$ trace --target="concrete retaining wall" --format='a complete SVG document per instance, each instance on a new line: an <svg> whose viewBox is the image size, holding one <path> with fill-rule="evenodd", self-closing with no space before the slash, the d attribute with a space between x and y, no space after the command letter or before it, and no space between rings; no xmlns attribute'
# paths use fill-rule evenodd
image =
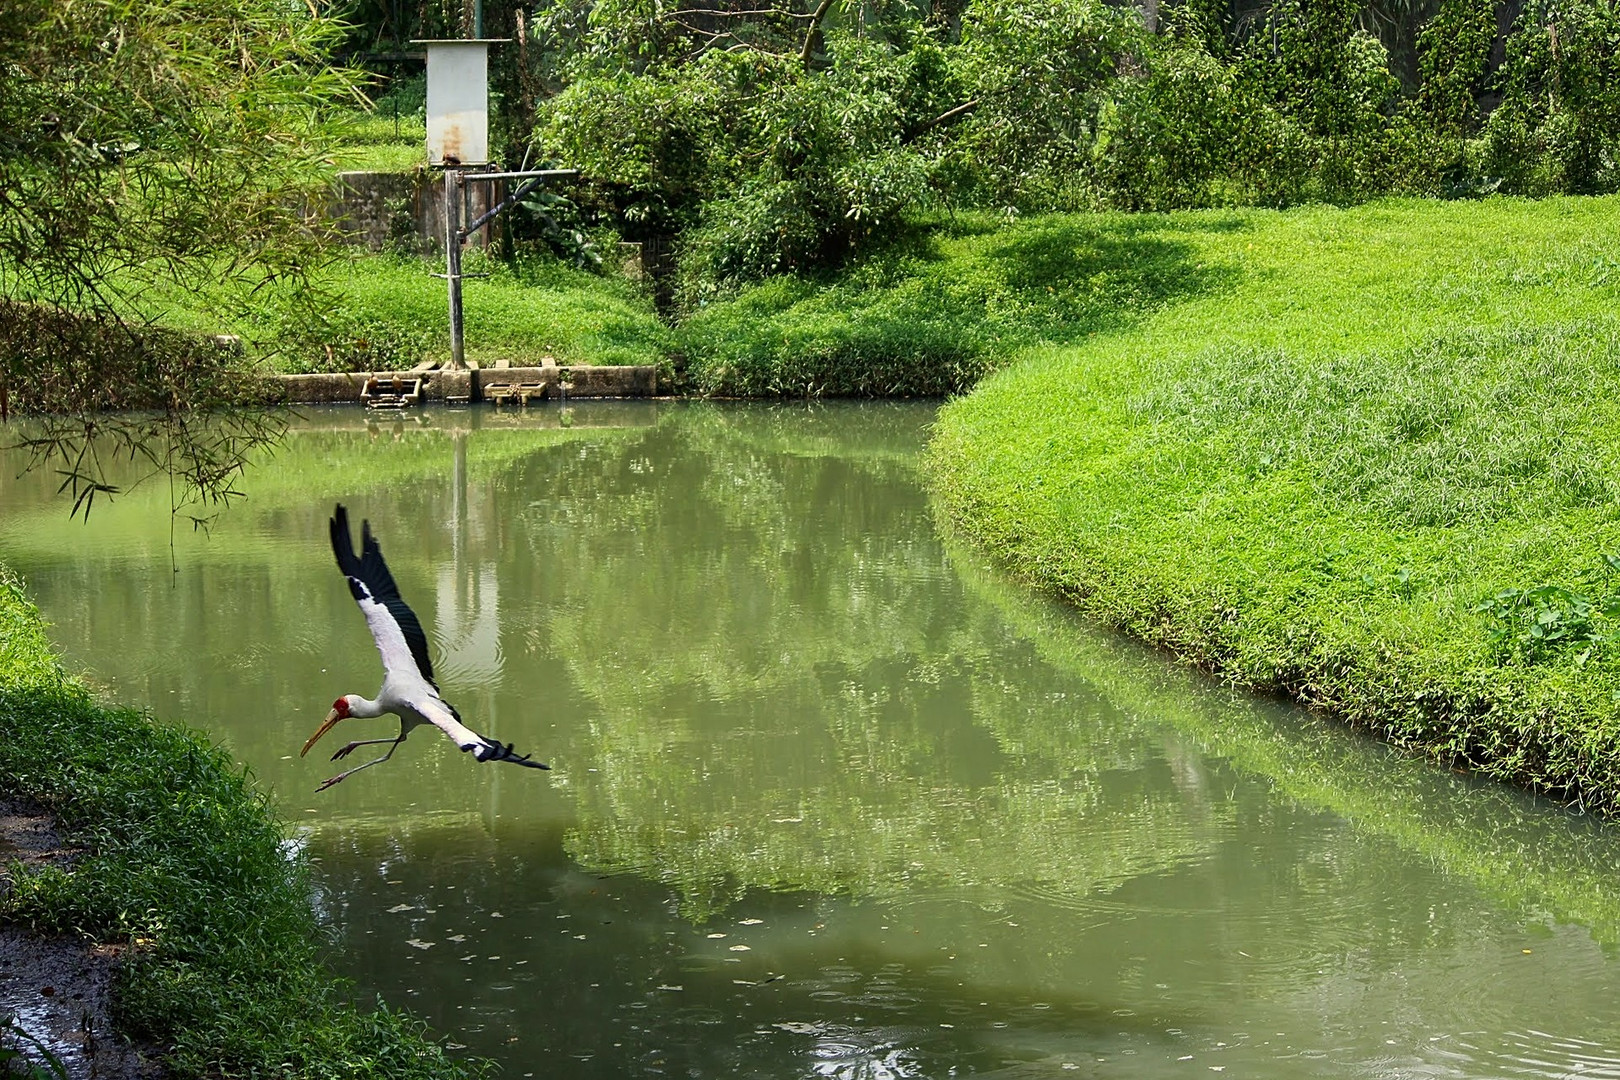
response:
<svg viewBox="0 0 1620 1080"><path fill-rule="evenodd" d="M348 241L378 252L391 245L424 254L443 252L445 233L442 174L423 169L405 173L367 172L341 172L326 211ZM470 221L506 197L507 189L504 181L465 184ZM483 246L491 240L492 230L501 226L500 217L468 237L468 244Z"/></svg>
<svg viewBox="0 0 1620 1080"><path fill-rule="evenodd" d="M375 374L424 379L423 398L430 401L459 400L482 401L490 399L486 389L503 385L525 389L539 399L582 398L647 398L657 394L657 369L652 366L547 366L488 368L470 371L446 371L362 373L323 373L281 376L282 400L287 403L359 403L366 380Z"/></svg>

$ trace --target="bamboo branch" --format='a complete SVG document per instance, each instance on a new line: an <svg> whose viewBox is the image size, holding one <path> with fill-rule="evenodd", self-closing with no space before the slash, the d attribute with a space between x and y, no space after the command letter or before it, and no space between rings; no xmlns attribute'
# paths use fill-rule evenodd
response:
<svg viewBox="0 0 1620 1080"><path fill-rule="evenodd" d="M981 103L981 99L975 98L956 106L922 124L910 134L907 141L913 140L930 130L953 122L973 112Z"/></svg>
<svg viewBox="0 0 1620 1080"><path fill-rule="evenodd" d="M833 0L820 0L819 5L810 17L811 21L808 27L803 47L800 54L800 60L802 64L809 65L814 45L819 35L820 25L832 5Z"/></svg>
<svg viewBox="0 0 1620 1080"><path fill-rule="evenodd" d="M793 12L775 8L765 9L730 10L706 8L686 8L662 13L658 18L676 18L689 15L707 15L727 17L740 16L774 15L794 19L811 19L816 17L812 14Z"/></svg>

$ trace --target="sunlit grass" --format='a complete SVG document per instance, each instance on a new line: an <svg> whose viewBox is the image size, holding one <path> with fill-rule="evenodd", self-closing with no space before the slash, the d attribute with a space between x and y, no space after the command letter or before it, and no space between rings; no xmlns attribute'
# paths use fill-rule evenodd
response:
<svg viewBox="0 0 1620 1080"><path fill-rule="evenodd" d="M310 275L315 302L287 287L264 287L248 296L225 296L153 285L142 292L140 303L148 318L196 333L239 335L254 354L267 356L280 371L401 370L427 360L449 360L448 298L441 265L414 257L346 251ZM562 364L645 365L664 363L671 334L654 313L651 301L627 280L588 273L545 259L511 265L472 249L463 263L466 274L488 274L465 282L463 304L466 357L485 365L504 358L515 365L539 364L548 356Z"/></svg>
<svg viewBox="0 0 1620 1080"><path fill-rule="evenodd" d="M505 358L516 364L534 364L549 356L564 364L656 364L663 359L667 331L652 310L651 302L626 281L598 276L549 262L512 266L472 253L464 264L465 272L491 275L465 283L463 306L467 357L487 364ZM320 335L340 356L348 346L358 361L385 342L399 342L399 358L449 359L448 301L444 280L431 275L435 267L417 259L357 256L334 264L315 283L337 297ZM306 367L320 357L305 355Z"/></svg>
<svg viewBox="0 0 1620 1080"><path fill-rule="evenodd" d="M1179 298L1086 340L1038 347L942 413L930 461L943 510L1021 573L1094 614L1245 685L1281 689L1444 759L1613 809L1620 800L1620 625L1552 602L1523 610L1512 627L1481 605L1505 590L1556 584L1598 606L1620 592L1603 555L1620 550L1620 418L1612 401L1620 378L1620 200L1397 202L1358 208L1141 218L1187 245L1185 259L1220 271L1221 287ZM1543 648L1504 651L1503 640L1550 634Z"/></svg>
<svg viewBox="0 0 1620 1080"><path fill-rule="evenodd" d="M418 110L402 109L396 114L391 101L385 101L372 111L352 111L333 118L332 133L339 142L332 159L338 171L406 172L427 165L425 120Z"/></svg>
<svg viewBox="0 0 1620 1080"><path fill-rule="evenodd" d="M361 172L406 173L424 167L428 161L425 142L420 139L411 143L387 143L375 145L347 146L340 148L332 157L332 163L338 172Z"/></svg>
<svg viewBox="0 0 1620 1080"><path fill-rule="evenodd" d="M797 396L941 396L964 391L1021 349L1045 341L1071 341L1137 321L1166 302L1219 288L1230 268L1190 258L1195 244L1159 219L1128 215L1053 215L1012 222L985 213L915 221L885 249L825 279L778 278L693 311L678 334L697 388L708 393ZM1228 219L1211 217L1210 228Z"/></svg>

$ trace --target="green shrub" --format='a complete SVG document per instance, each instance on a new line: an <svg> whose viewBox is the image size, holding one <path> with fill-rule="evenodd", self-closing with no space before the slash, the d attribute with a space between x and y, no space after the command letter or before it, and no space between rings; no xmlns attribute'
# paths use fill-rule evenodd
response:
<svg viewBox="0 0 1620 1080"><path fill-rule="evenodd" d="M967 98L980 102L942 150L957 200L980 206L1015 207L1023 210L1088 208L1096 201L1088 172L1099 129L1099 117L1126 59L1152 47L1135 13L1094 0L973 0L963 14L960 45L950 55Z"/></svg>
<svg viewBox="0 0 1620 1080"><path fill-rule="evenodd" d="M684 292L697 299L773 273L834 265L862 249L904 209L920 204L929 193L930 163L906 138L940 99L938 53L923 42L903 53L878 42L834 35L826 67L806 67L798 57L710 52L691 64L637 74L622 72L580 80L547 105L542 140L550 152L580 165L601 184L624 235L645 239L683 231Z"/></svg>
<svg viewBox="0 0 1620 1080"><path fill-rule="evenodd" d="M1503 100L1488 119L1477 151L1484 171L1502 180L1502 190L1521 194L1596 193L1620 190L1620 30L1620 10L1602 0L1579 0L1555 7L1541 2L1526 3L1513 35L1507 41L1507 58L1500 75Z"/></svg>

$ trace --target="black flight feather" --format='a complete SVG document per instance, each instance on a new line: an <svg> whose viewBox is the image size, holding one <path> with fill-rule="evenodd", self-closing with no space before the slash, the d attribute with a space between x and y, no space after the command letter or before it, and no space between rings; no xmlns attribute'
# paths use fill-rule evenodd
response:
<svg viewBox="0 0 1620 1080"><path fill-rule="evenodd" d="M421 674L436 689L426 636L416 615L402 598L366 520L362 522L362 554L355 556L346 508L339 503L330 522L332 547L340 570L348 580L351 593L357 601L367 596L385 606L398 624Z"/></svg>
<svg viewBox="0 0 1620 1080"><path fill-rule="evenodd" d="M549 770L550 766L544 763L534 761L530 755L521 755L516 753L512 743L503 744L487 736L478 735L484 745L474 750L474 756L479 762L502 761L531 768ZM464 746L464 750L473 748Z"/></svg>

